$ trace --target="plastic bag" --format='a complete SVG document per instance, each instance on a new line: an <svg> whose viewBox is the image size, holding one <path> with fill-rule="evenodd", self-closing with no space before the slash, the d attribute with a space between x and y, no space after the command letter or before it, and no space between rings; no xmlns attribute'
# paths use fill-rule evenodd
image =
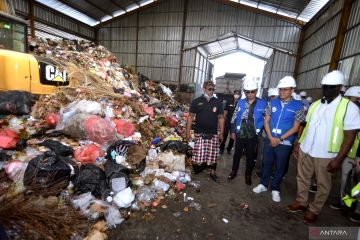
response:
<svg viewBox="0 0 360 240"><path fill-rule="evenodd" d="M146 186L142 186L138 192L137 194L137 198L139 201L148 202L149 202L157 196L155 195L157 195L155 190L150 188Z"/></svg>
<svg viewBox="0 0 360 240"><path fill-rule="evenodd" d="M75 209L80 209L83 213L86 212L90 205L92 200L96 199L95 198L91 193L92 192L88 192L81 194L72 198L71 202Z"/></svg>
<svg viewBox="0 0 360 240"><path fill-rule="evenodd" d="M181 141L177 140L170 140L168 141L167 141L160 146L161 151L170 150L174 150L180 153L184 153L185 154L187 152L188 146Z"/></svg>
<svg viewBox="0 0 360 240"><path fill-rule="evenodd" d="M38 144L41 146L42 146L46 147L50 149L56 153L56 155L67 156L73 155L74 150L70 147L63 144L57 141L52 140L48 139Z"/></svg>
<svg viewBox="0 0 360 240"><path fill-rule="evenodd" d="M63 110L64 113L71 112L73 111L77 113L82 113L93 114L95 115L101 113L101 104L97 102L93 101L83 100L79 100L81 101L76 101L71 103L65 108Z"/></svg>
<svg viewBox="0 0 360 240"><path fill-rule="evenodd" d="M163 190L165 192L169 189L170 185L166 183L159 180L155 179L152 184L153 188L157 190Z"/></svg>
<svg viewBox="0 0 360 240"><path fill-rule="evenodd" d="M129 169L128 169L122 165L116 163L112 161L107 161L105 164L105 172L107 180L113 192L118 192L128 187L129 181L128 175L129 173Z"/></svg>
<svg viewBox="0 0 360 240"><path fill-rule="evenodd" d="M98 167L92 164L85 164L80 167L79 173L75 176L74 182L74 189L76 193L82 193L91 192L94 196L99 197L97 196L102 196L105 191L109 189L106 181L106 177L104 171Z"/></svg>
<svg viewBox="0 0 360 240"><path fill-rule="evenodd" d="M166 116L166 118L165 118L168 125L168 126L172 127L176 127L178 124L178 120L175 118L171 116Z"/></svg>
<svg viewBox="0 0 360 240"><path fill-rule="evenodd" d="M33 98L31 93L30 92L20 91L1 91L0 94L0 114L6 115L10 114L17 115L26 115L30 114L32 105L34 104Z"/></svg>
<svg viewBox="0 0 360 240"><path fill-rule="evenodd" d="M51 151L48 151L36 157L30 161L26 169L24 177L24 185L29 186L34 184L39 186L43 188L47 188L61 183L65 186L69 185L71 173L71 169L67 162L64 161L64 159L56 156L55 152Z"/></svg>
<svg viewBox="0 0 360 240"><path fill-rule="evenodd" d="M185 171L185 155L183 154L175 154L172 152L161 152L156 158L156 159L162 161L166 166L166 170L171 172L174 171Z"/></svg>
<svg viewBox="0 0 360 240"><path fill-rule="evenodd" d="M97 158L102 157L104 156L104 152L96 145L94 144L90 144L81 147L75 150L74 155L74 157L77 161L85 163L95 163Z"/></svg>
<svg viewBox="0 0 360 240"><path fill-rule="evenodd" d="M117 132L121 135L122 135L126 138L132 136L135 132L135 125L130 122L129 122L122 120L116 119L111 120L113 121L116 126Z"/></svg>
<svg viewBox="0 0 360 240"><path fill-rule="evenodd" d="M13 130L8 128L0 130L0 148L6 149L10 149L15 148L17 143L20 139L19 135Z"/></svg>
<svg viewBox="0 0 360 240"><path fill-rule="evenodd" d="M149 118L153 118L154 116L154 108L149 106L143 106L144 111L151 117Z"/></svg>
<svg viewBox="0 0 360 240"><path fill-rule="evenodd" d="M7 174L8 178L12 180L13 181L23 181L24 174L28 164L18 160L13 160L4 165L5 173Z"/></svg>
<svg viewBox="0 0 360 240"><path fill-rule="evenodd" d="M128 151L129 147L134 145L137 143L132 142L132 141L120 140L116 142L109 147L108 146L106 158L114 161L119 164L125 164L126 159L128 154Z"/></svg>
<svg viewBox="0 0 360 240"><path fill-rule="evenodd" d="M113 198L113 203L114 203L120 208L125 208L130 207L132 202L134 201L135 197L135 196L132 192L131 188L129 187L117 193Z"/></svg>
<svg viewBox="0 0 360 240"><path fill-rule="evenodd" d="M118 139L116 129L111 121L102 118L98 116L94 115L85 114L81 113L82 114L76 114L68 119L64 122L61 123L55 128L60 132L75 138L80 138L89 140L97 143L103 145L109 145L113 143Z"/></svg>
<svg viewBox="0 0 360 240"><path fill-rule="evenodd" d="M121 215L119 211L119 210L112 206L110 206L105 213L106 225L110 228L116 227L116 225L121 224L124 220Z"/></svg>
<svg viewBox="0 0 360 240"><path fill-rule="evenodd" d="M60 115L56 113L50 113L45 117L45 121L47 125L52 126L56 126L60 120Z"/></svg>

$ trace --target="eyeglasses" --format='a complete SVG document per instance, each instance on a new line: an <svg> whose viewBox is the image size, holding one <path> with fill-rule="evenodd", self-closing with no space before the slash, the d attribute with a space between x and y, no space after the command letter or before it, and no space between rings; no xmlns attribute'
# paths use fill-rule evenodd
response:
<svg viewBox="0 0 360 240"><path fill-rule="evenodd" d="M258 91L255 90L253 91L245 91L245 94L254 94Z"/></svg>
<svg viewBox="0 0 360 240"><path fill-rule="evenodd" d="M338 86L336 85L322 85L322 88L325 89L334 89Z"/></svg>
<svg viewBox="0 0 360 240"><path fill-rule="evenodd" d="M206 90L210 91L215 91L215 88L211 88L211 87Z"/></svg>
<svg viewBox="0 0 360 240"><path fill-rule="evenodd" d="M279 88L279 91L288 91L292 90L292 88Z"/></svg>

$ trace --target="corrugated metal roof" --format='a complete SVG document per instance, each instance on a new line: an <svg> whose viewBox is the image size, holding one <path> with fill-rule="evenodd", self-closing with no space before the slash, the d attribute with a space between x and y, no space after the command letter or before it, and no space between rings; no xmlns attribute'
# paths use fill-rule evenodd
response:
<svg viewBox="0 0 360 240"><path fill-rule="evenodd" d="M213 59L236 51L241 51L249 54L256 57L264 60L268 59L271 55L273 51L272 47L266 45L261 43L256 42L248 38L239 35L235 33L229 33L224 35L223 35L216 39L216 40L201 44L198 47L200 51L204 53L209 59Z"/></svg>
<svg viewBox="0 0 360 240"><path fill-rule="evenodd" d="M103 22L132 11L138 8L146 5L156 1L157 0L36 0L36 1L56 10L61 12L71 17L89 25L94 26Z"/></svg>
<svg viewBox="0 0 360 240"><path fill-rule="evenodd" d="M300 20L301 21L307 22L330 0L295 0L297 1L291 0L230 0L230 1L245 5L263 10L280 15Z"/></svg>

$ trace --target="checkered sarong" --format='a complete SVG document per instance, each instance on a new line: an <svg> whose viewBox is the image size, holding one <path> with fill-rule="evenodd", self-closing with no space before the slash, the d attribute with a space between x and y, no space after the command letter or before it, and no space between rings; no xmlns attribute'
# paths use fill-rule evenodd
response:
<svg viewBox="0 0 360 240"><path fill-rule="evenodd" d="M194 146L192 159L193 163L198 164L207 163L207 165L210 165L215 164L219 155L219 143L218 136L214 134L213 138L209 139L203 139L200 134L195 134L195 146Z"/></svg>

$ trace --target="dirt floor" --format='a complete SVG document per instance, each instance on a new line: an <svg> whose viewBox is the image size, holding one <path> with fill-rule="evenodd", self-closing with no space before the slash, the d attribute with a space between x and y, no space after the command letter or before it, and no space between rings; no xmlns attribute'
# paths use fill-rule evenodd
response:
<svg viewBox="0 0 360 240"><path fill-rule="evenodd" d="M199 193L193 186L187 186L185 191L189 197L193 197L195 202L202 206L201 210L196 210L183 200L183 195L178 195L173 199L165 200L144 218L144 212L132 214L129 220L125 221L115 229L110 231L109 239L209 239L308 239L308 226L302 223L303 213L288 213L285 207L294 201L296 192L296 161L292 159L289 170L281 186L281 194L282 200L279 204L272 201L270 191L258 194L252 193L252 188L258 184L259 180L254 174L252 186L247 186L244 181L245 164L242 159L237 178L229 182L226 177L230 173L232 162L232 155L225 153L218 163L218 175L220 179L219 183L213 182L206 171L192 177L193 180L200 181L201 185ZM349 220L349 218L340 211L329 209L328 204L336 201L339 188L339 176L337 176L331 195L318 220L314 226L358 226ZM242 203L249 204L249 211L240 208ZM174 213L181 212L180 216L175 217ZM189 212L184 211L185 207L189 207ZM224 223L223 219L227 219L228 223ZM168 208L161 208L165 204Z"/></svg>

